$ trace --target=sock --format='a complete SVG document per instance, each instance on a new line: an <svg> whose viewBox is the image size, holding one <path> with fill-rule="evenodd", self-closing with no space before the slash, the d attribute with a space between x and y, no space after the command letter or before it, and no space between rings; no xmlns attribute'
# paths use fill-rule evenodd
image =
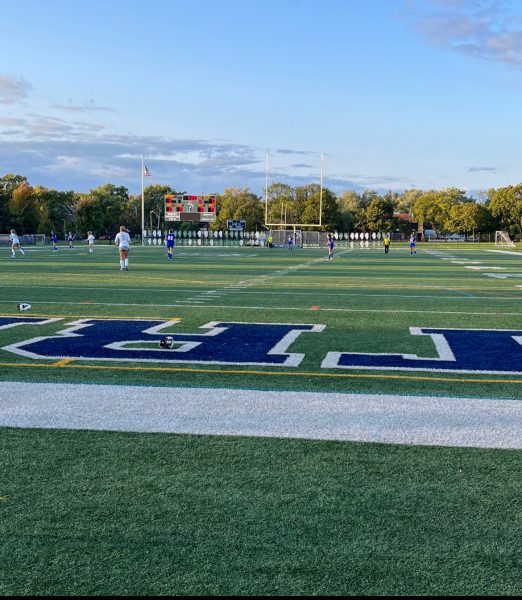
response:
<svg viewBox="0 0 522 600"><path fill-rule="evenodd" d="M124 261L120 260L120 265L123 270L124 267Z"/></svg>
<svg viewBox="0 0 522 600"><path fill-rule="evenodd" d="M25 253L23 249L21 247L20 249L20 253L21 251L22 255L25 255Z"/></svg>
<svg viewBox="0 0 522 600"><path fill-rule="evenodd" d="M125 259L124 261L124 265L127 269L128 265L128 259Z"/></svg>

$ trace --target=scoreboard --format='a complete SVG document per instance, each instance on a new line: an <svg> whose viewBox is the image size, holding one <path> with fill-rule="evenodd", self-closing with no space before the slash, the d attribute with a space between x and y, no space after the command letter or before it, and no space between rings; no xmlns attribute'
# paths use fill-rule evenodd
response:
<svg viewBox="0 0 522 600"><path fill-rule="evenodd" d="M165 221L184 222L190 221L193 222L214 222L216 219L216 195L165 195Z"/></svg>

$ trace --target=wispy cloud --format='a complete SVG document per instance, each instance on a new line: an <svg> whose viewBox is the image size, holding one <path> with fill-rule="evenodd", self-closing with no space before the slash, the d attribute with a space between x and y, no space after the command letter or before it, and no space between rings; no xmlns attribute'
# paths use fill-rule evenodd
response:
<svg viewBox="0 0 522 600"><path fill-rule="evenodd" d="M79 112L87 113L92 112L119 112L115 109L110 107L104 106L99 106L95 104L94 100L91 99L88 103L74 105L72 102L65 104L55 103L51 105L51 108L63 111L76 113Z"/></svg>
<svg viewBox="0 0 522 600"><path fill-rule="evenodd" d="M23 78L0 74L0 103L8 105L12 105L24 100L32 88L31 84L24 79Z"/></svg>
<svg viewBox="0 0 522 600"><path fill-rule="evenodd" d="M487 172L496 173L498 168L494 167L468 167L467 171L470 172Z"/></svg>
<svg viewBox="0 0 522 600"><path fill-rule="evenodd" d="M421 0L409 0L404 3L405 13L414 28L428 43L485 60L513 65L522 65L522 10L520 6L504 0Z"/></svg>

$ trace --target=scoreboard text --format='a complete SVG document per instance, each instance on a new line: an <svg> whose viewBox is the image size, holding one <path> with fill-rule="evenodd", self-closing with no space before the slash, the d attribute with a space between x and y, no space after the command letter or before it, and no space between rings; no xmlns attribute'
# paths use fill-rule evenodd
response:
<svg viewBox="0 0 522 600"><path fill-rule="evenodd" d="M165 221L183 221L206 222L214 222L216 218L216 195L165 195Z"/></svg>

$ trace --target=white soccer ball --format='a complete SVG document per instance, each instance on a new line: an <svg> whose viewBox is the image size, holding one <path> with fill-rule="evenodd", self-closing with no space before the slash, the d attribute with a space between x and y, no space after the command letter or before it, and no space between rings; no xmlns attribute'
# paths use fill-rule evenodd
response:
<svg viewBox="0 0 522 600"><path fill-rule="evenodd" d="M21 311L28 311L31 307L31 305L27 303L19 303L18 306L18 310Z"/></svg>

